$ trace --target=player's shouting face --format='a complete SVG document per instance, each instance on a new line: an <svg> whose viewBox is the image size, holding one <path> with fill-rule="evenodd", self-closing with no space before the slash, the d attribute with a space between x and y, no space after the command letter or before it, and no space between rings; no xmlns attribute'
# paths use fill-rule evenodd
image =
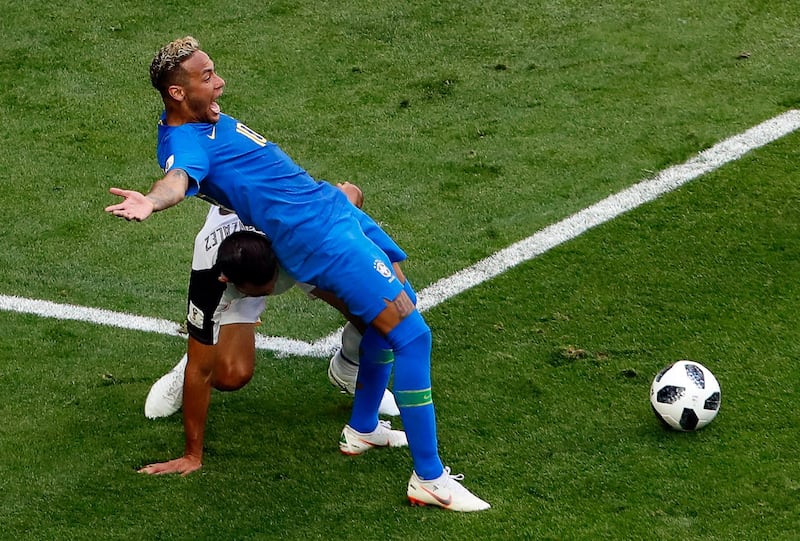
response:
<svg viewBox="0 0 800 541"><path fill-rule="evenodd" d="M220 108L216 100L223 94L225 82L215 71L213 62L205 52L197 50L189 58L182 62L181 66L184 72L184 84L180 85L183 90L183 108L188 122L199 122L216 123L220 116Z"/></svg>

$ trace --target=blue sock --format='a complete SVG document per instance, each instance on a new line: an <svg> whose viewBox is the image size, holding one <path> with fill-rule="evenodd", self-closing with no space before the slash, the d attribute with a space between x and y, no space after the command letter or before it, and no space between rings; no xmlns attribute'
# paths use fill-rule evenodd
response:
<svg viewBox="0 0 800 541"><path fill-rule="evenodd" d="M430 361L432 342L430 329L418 311L414 311L394 328L387 336L387 340L393 347L395 359L394 392L408 440L415 471L420 478L429 480L439 477L443 471L443 465L439 457L434 406L431 393Z"/></svg>
<svg viewBox="0 0 800 541"><path fill-rule="evenodd" d="M370 326L366 330L361 340L359 356L359 366L356 384L356 390L349 424L354 430L364 433L371 432L378 426L378 409L391 374L393 357L391 347L377 330Z"/></svg>

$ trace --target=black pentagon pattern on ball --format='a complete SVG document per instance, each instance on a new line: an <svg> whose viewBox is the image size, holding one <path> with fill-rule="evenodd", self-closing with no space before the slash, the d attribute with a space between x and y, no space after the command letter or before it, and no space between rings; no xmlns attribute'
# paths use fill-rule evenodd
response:
<svg viewBox="0 0 800 541"><path fill-rule="evenodd" d="M694 430L697 426L699 420L696 414L692 409L688 408L684 408L680 419L679 424L683 429L689 431Z"/></svg>
<svg viewBox="0 0 800 541"><path fill-rule="evenodd" d="M704 389L705 387L705 379L703 371L700 367L694 364L686 364L685 367L688 376L699 388Z"/></svg>
<svg viewBox="0 0 800 541"><path fill-rule="evenodd" d="M666 385L657 392L656 398L657 402L667 404L673 404L683 396L685 392L685 388L680 386Z"/></svg>
<svg viewBox="0 0 800 541"><path fill-rule="evenodd" d="M709 410L718 410L720 406L721 396L720 392L715 392L705 400L704 405L704 409Z"/></svg>
<svg viewBox="0 0 800 541"><path fill-rule="evenodd" d="M664 368L657 374L655 378L655 382L659 382L666 372L667 372L673 367L675 363L673 363Z"/></svg>

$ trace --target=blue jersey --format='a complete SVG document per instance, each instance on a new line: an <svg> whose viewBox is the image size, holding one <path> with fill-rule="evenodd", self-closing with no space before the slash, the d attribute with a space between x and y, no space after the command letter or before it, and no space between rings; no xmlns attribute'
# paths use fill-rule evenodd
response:
<svg viewBox="0 0 800 541"><path fill-rule="evenodd" d="M230 116L222 115L217 124L189 123L172 128L162 122L159 126L158 151L159 163L165 171L176 168L184 170L192 181L186 195L200 194L230 209L235 210L243 222L261 230L270 238L282 264L289 268L296 268L309 252L313 252L322 240L323 226L351 213L349 202L342 192L326 182L318 182L288 157L281 149Z"/></svg>
<svg viewBox="0 0 800 541"><path fill-rule="evenodd" d="M186 195L200 195L236 212L244 223L260 230L270 238L281 265L297 280L310 283L337 293L345 300L347 287L334 277L353 248L353 243L370 242L382 252L386 263L402 261L406 256L391 238L369 217L351 204L342 191L326 182L318 182L299 166L277 146L232 117L222 114L218 123L187 123L173 128L162 121L159 125L157 154L159 163L164 170L183 169L191 179Z"/></svg>

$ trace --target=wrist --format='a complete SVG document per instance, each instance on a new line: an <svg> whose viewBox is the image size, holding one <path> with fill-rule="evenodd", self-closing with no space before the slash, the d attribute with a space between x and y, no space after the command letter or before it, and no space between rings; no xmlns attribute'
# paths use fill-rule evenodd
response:
<svg viewBox="0 0 800 541"><path fill-rule="evenodd" d="M151 208L151 213L152 213L162 209L157 208L157 200L153 198L151 198L150 194L144 196L144 198L146 202L150 204Z"/></svg>

